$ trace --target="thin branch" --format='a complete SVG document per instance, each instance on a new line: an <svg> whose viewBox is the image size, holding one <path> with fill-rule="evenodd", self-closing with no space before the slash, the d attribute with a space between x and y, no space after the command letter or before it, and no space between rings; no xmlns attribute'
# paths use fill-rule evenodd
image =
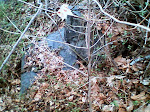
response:
<svg viewBox="0 0 150 112"><path fill-rule="evenodd" d="M0 28L0 30L4 31L8 33L15 34L21 34L19 33L13 32Z"/></svg>
<svg viewBox="0 0 150 112"><path fill-rule="evenodd" d="M137 13L139 17L140 16L143 20L145 17L143 17L143 16L138 13L140 12L136 12L136 10L133 6L128 4L129 2L128 1L126 2L127 4L132 10L131 10L127 8L123 6L125 5L119 4L115 4L115 5L124 7L127 11L131 12L132 14L136 16L134 13ZM144 20L149 21L147 19ZM115 2L114 1L114 3L115 3ZM133 10L135 11L132 11Z"/></svg>
<svg viewBox="0 0 150 112"><path fill-rule="evenodd" d="M111 24L107 29L103 35L99 37L99 39L89 48L91 48L95 47L98 43L107 33L110 29L113 24L112 22Z"/></svg>
<svg viewBox="0 0 150 112"><path fill-rule="evenodd" d="M85 76L87 76L87 74L80 70L64 62L60 60L60 62L61 62L67 66L74 69L75 70L79 72Z"/></svg>
<svg viewBox="0 0 150 112"><path fill-rule="evenodd" d="M70 44L69 44L65 42L57 41L56 40L46 39L53 42L61 43L75 48L81 48L79 49L83 48L81 49L88 49L85 47L80 47Z"/></svg>
<svg viewBox="0 0 150 112"><path fill-rule="evenodd" d="M146 45L148 35L148 31L146 31L145 42L144 44ZM150 19L149 19L147 27L149 27L150 23Z"/></svg>
<svg viewBox="0 0 150 112"><path fill-rule="evenodd" d="M111 15L104 11L102 7L97 0L93 0L99 7L101 12L102 12L107 16L111 18L115 21L119 23L133 26L141 28L146 30L150 32L150 28L146 27L142 25L137 24L124 21L121 21L117 19Z"/></svg>
<svg viewBox="0 0 150 112"><path fill-rule="evenodd" d="M85 47L81 47L77 46L64 42L54 40L48 39L46 40L59 43L63 43L62 44L70 46L75 48L84 49L88 49ZM30 35L26 35L25 33L25 37L26 36L32 37L40 39L46 38L48 37L41 37ZM19 34L21 33L17 33L15 34ZM10 31L10 33L11 33L11 32ZM12 33L13 33L13 32L12 31Z"/></svg>
<svg viewBox="0 0 150 112"><path fill-rule="evenodd" d="M64 41L64 37L63 39L61 34L58 26L54 19L47 13L48 9L47 5L48 7L48 0L45 0L45 7L46 11L45 9L45 14L49 17L56 26L60 35L60 36Z"/></svg>
<svg viewBox="0 0 150 112"><path fill-rule="evenodd" d="M111 0L107 0L106 4L105 4L104 8L105 10L108 5L110 1Z"/></svg>
<svg viewBox="0 0 150 112"><path fill-rule="evenodd" d="M48 0L45 0L45 10L46 8L45 12L47 16L51 19L56 26L58 26L54 19L52 19L52 17L47 13L48 9L47 5L48 7Z"/></svg>
<svg viewBox="0 0 150 112"><path fill-rule="evenodd" d="M24 31L23 31L21 35L13 47L9 54L6 58L2 64L0 68L0 73L3 67L6 63L12 54L16 47L19 43L22 38L30 26L31 24L39 13L40 13L41 9L41 8L43 5L41 2L38 10L34 16L32 18L29 23L26 27Z"/></svg>
<svg viewBox="0 0 150 112"><path fill-rule="evenodd" d="M78 31L70 27L72 26L73 27L72 25L66 24L67 27L71 30L77 33L85 35L85 33ZM82 28L83 28L83 27L82 26Z"/></svg>
<svg viewBox="0 0 150 112"><path fill-rule="evenodd" d="M133 60L130 64L131 66L140 61L142 61L146 59L150 59L150 55L148 55L142 58L138 58Z"/></svg>
<svg viewBox="0 0 150 112"><path fill-rule="evenodd" d="M145 77L145 73L146 74L148 70L150 65L150 60L147 66L145 71L144 72L143 77Z"/></svg>
<svg viewBox="0 0 150 112"><path fill-rule="evenodd" d="M39 9L49 12L57 14L56 13L56 12L44 9L45 8L38 7L34 5L33 5L30 3L24 2L26 1L18 0L19 1L26 4L36 8Z"/></svg>
<svg viewBox="0 0 150 112"><path fill-rule="evenodd" d="M21 29L20 31L19 29L9 18L2 10L3 13L13 26L21 33Z"/></svg>
<svg viewBox="0 0 150 112"><path fill-rule="evenodd" d="M147 8L149 4L149 0L147 0L146 5L144 8L145 9L143 9L139 11L131 11L137 13L138 13L143 11L147 9L146 8ZM131 5L128 0L127 2L126 0L127 5L129 3Z"/></svg>
<svg viewBox="0 0 150 112"><path fill-rule="evenodd" d="M90 45L91 35L90 37L91 33L91 28L90 21L87 21L87 28L86 32L87 30L86 35L86 46L88 50L88 83L89 81L88 90L88 95L89 107L89 111L92 112L92 107L91 92L91 59L92 61L91 56L91 52ZM91 17L91 8L90 3L91 5L91 0L88 0L88 19L92 18Z"/></svg>
<svg viewBox="0 0 150 112"><path fill-rule="evenodd" d="M114 43L115 42L119 40L115 40L113 41L108 43L102 46L98 49L92 53L91 57L93 57L98 51L107 46Z"/></svg>

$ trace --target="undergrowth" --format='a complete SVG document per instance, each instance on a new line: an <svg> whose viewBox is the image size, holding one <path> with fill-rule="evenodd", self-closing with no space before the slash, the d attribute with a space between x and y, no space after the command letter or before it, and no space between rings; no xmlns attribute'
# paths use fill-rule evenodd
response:
<svg viewBox="0 0 150 112"><path fill-rule="evenodd" d="M59 61L64 59L54 52L50 52L47 47L42 49L42 46L33 51L32 55L28 56L28 62L25 66L28 68L31 64L35 64L38 70L36 72L40 77L28 91L28 94L24 95L22 99L19 99L21 67L21 60L24 53L25 46L26 46L36 40L38 41L57 29L55 24L42 13L40 14L32 24L26 35L39 36L39 40L32 37L24 37L19 44L11 56L11 57L1 72L0 81L0 91L0 102L3 102L3 110L8 111L12 110L23 111L54 111L75 112L88 111L89 105L87 100L88 86L88 82L87 81L88 77L76 71L70 70L63 70L63 64ZM146 41L145 34L145 30L138 29L117 23L114 23L106 34L102 44L113 43L94 55L97 57L93 60L93 67L91 71L91 95L93 110L98 111L114 111L123 112L146 109L150 109L149 84L147 86L144 78L149 78L149 60L147 59L130 66L130 62L137 58L149 55L150 51L150 47L149 32ZM13 46L33 15L37 10L36 8L29 6L15 0L8 3L0 3L0 54L0 66L11 50ZM119 1L115 0L113 8L106 9L108 12L122 20L147 25L149 16L146 18L149 13L150 6L144 0L136 2L132 0L129 7L128 1L124 0ZM112 22L113 21L107 19L102 13L96 18L103 19L104 23L98 22L93 23L94 26L92 31L96 30L103 35ZM57 27L62 28L64 25L64 21L61 21L59 17L50 13L51 16L55 19L58 24ZM81 61L79 62L79 70L83 71L87 74L87 66ZM74 1L60 0L59 5L62 3L74 3ZM100 10L92 9L92 14L98 14ZM81 12L83 13L83 17L87 18L87 10ZM147 5L146 9L142 10L145 5ZM42 57L37 56L41 53ZM29 2L33 4L33 0L32 0ZM39 59L44 60L42 63ZM103 5L107 3L102 2ZM146 21L143 21L144 17ZM28 2L28 0L23 0ZM114 40L118 41L113 42ZM99 49L100 47L95 48ZM138 11L140 12L133 12Z"/></svg>

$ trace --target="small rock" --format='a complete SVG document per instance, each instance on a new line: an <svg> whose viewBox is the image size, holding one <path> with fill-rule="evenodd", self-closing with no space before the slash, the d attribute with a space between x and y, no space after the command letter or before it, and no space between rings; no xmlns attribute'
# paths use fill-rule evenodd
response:
<svg viewBox="0 0 150 112"><path fill-rule="evenodd" d="M26 90L32 85L35 80L35 78L37 75L37 74L31 71L30 72L26 72L22 74L21 75L21 87L20 94L26 93Z"/></svg>

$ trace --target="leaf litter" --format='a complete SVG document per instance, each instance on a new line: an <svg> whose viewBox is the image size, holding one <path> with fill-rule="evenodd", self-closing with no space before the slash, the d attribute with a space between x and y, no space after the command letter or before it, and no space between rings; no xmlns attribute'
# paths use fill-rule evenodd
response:
<svg viewBox="0 0 150 112"><path fill-rule="evenodd" d="M29 55L26 56L27 63L24 67L27 71L33 69L38 75L37 79L24 97L23 99L16 98L16 96L19 96L20 86L20 80L16 79L11 82L9 79L8 82L11 86L2 91L8 94L2 94L0 98L0 111L55 111L67 112L70 111L88 111L88 103L87 99L88 87L88 77L83 75L75 70L63 70L64 65L62 62L63 58L57 55L56 51L51 51L45 44L39 46L35 43L34 51L29 48ZM123 75L116 72L100 71L93 69L91 79L91 90L92 108L94 111L111 112L129 112L135 110L143 112L149 112L150 108L149 83L146 85L142 76L144 71L146 67L144 61L143 63L139 62L131 66L130 64L132 59L123 55L117 55L119 56L114 56L114 60L119 70L123 71ZM107 40L110 42L116 40L118 41L112 44L118 47L118 48L124 46L119 43L125 41L124 37L120 38L120 34L123 34L127 27L126 25L119 24L115 23L107 34L109 37L109 34L114 34ZM31 31L39 36L43 36L57 29L50 27L49 24L41 22L41 18L36 20L40 22L39 28L31 28ZM111 23L103 23L96 27L102 30L103 34ZM77 64L81 65L79 69L86 73L87 73L87 67L83 65L83 63L78 61ZM107 60L103 60L107 65L108 69L112 69L113 67ZM138 53L134 51L131 51L134 56ZM136 40L136 35L133 35L132 39ZM117 48L113 48L112 52L115 50L120 52ZM37 33L33 31L36 29ZM101 67L105 67L103 64ZM60 26L62 27L62 22Z"/></svg>

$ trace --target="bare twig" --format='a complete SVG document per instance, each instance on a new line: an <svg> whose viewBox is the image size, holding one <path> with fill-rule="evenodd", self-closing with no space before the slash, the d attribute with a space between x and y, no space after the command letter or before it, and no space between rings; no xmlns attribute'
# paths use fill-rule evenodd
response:
<svg viewBox="0 0 150 112"><path fill-rule="evenodd" d="M61 62L67 66L74 69L75 70L79 72L85 76L87 76L87 74L80 70L64 62L60 60L60 62Z"/></svg>
<svg viewBox="0 0 150 112"><path fill-rule="evenodd" d="M149 4L149 0L147 0L146 5L144 8L145 9L143 9L139 11L132 11L138 13L143 11L147 9L146 8L147 8ZM128 2L130 1L125 1Z"/></svg>
<svg viewBox="0 0 150 112"><path fill-rule="evenodd" d="M67 25L69 24L65 25L70 28L69 29L75 32L80 34L84 34L85 36L85 33L78 31L72 28L71 27L71 26L74 27L73 25ZM82 28L83 28L83 27L82 26Z"/></svg>
<svg viewBox="0 0 150 112"><path fill-rule="evenodd" d="M118 41L119 40L115 40L113 41L108 43L102 46L98 49L92 53L91 57L93 57L98 51L111 44L113 44L113 43Z"/></svg>
<svg viewBox="0 0 150 112"><path fill-rule="evenodd" d="M117 19L103 10L102 6L100 4L97 0L93 0L99 7L101 12L102 12L107 16L114 20L115 21L119 23L133 26L141 28L146 30L150 32L150 28L146 27L142 25L137 24L124 21L121 21Z"/></svg>
<svg viewBox="0 0 150 112"><path fill-rule="evenodd" d="M52 20L54 24L58 27L58 26L54 19L47 13L48 11L48 0L45 0L45 7L46 11L45 9L45 14Z"/></svg>
<svg viewBox="0 0 150 112"><path fill-rule="evenodd" d="M19 34L21 33L13 32L9 31L2 28L0 28L0 30L4 31L8 33L15 34Z"/></svg>
<svg viewBox="0 0 150 112"><path fill-rule="evenodd" d="M32 22L33 22L35 18L39 13L41 10L41 8L43 5L41 2L38 10L34 16L32 18L29 23L26 27L17 41L13 47L9 54L6 58L2 64L0 68L0 73L3 67L6 63L12 54L16 47L19 43L22 38L30 26Z"/></svg>
<svg viewBox="0 0 150 112"><path fill-rule="evenodd" d="M137 13L139 17L140 16L142 19L146 18L142 16L142 14L141 16L137 10L136 12L136 9L130 4L131 5L127 4L130 2L126 1L127 5L133 10L131 10L127 8L123 6L125 5L119 4L121 3L117 4L114 2L116 4L114 5L120 6L124 7L126 10L131 12L132 14L136 16L134 13ZM149 21L147 19L144 20ZM116 0L115 1L118 2Z"/></svg>
<svg viewBox="0 0 150 112"><path fill-rule="evenodd" d="M63 43L62 44L70 46L75 48L84 49L88 49L85 47L81 47L77 46L64 42L54 40L48 39L46 40L59 43ZM41 37L30 35L26 35L25 33L25 36L27 36L40 39L47 38L45 37ZM21 33L10 32L6 30L6 32L10 33L19 34ZM0 29L1 31L1 27Z"/></svg>
<svg viewBox="0 0 150 112"><path fill-rule="evenodd" d="M60 35L60 36L63 40L65 39L63 39L58 26L54 19L47 13L48 9L48 0L45 0L45 7L46 11L45 9L45 14L49 17L56 26Z"/></svg>
<svg viewBox="0 0 150 112"><path fill-rule="evenodd" d="M139 24L141 24L149 17L150 13L150 11L147 15ZM149 21L148 22L149 24ZM148 27L148 26L147 25L147 27Z"/></svg>
<svg viewBox="0 0 150 112"><path fill-rule="evenodd" d="M144 44L146 44L148 35L148 31L146 31L145 42ZM149 19L147 27L149 27L150 23L150 19Z"/></svg>
<svg viewBox="0 0 150 112"><path fill-rule="evenodd" d="M142 58L138 58L134 60L130 63L131 66L140 61L142 61L146 59L150 59L150 55L148 55Z"/></svg>
<svg viewBox="0 0 150 112"><path fill-rule="evenodd" d="M56 14L56 12L44 9L45 8L38 7L34 5L33 5L30 3L20 0L17 1L19 1L26 4L36 8L39 9L44 10L48 12L50 12Z"/></svg>
<svg viewBox="0 0 150 112"><path fill-rule="evenodd" d="M106 4L105 4L104 8L105 10L108 5L110 1L111 0L107 0Z"/></svg>
<svg viewBox="0 0 150 112"><path fill-rule="evenodd" d="M82 49L80 48L84 49L88 49L85 47L80 47L70 44L69 44L65 42L56 41L56 40L47 39L47 40L55 42L65 44L63 45L67 45L75 48L79 48Z"/></svg>
<svg viewBox="0 0 150 112"><path fill-rule="evenodd" d="M19 29L10 19L5 13L5 12L2 11L3 13L13 26L21 33L21 29L20 31Z"/></svg>
<svg viewBox="0 0 150 112"><path fill-rule="evenodd" d="M148 69L149 69L150 64L150 60L147 66L145 71L144 72L143 76L145 77L145 73L146 74Z"/></svg>
<svg viewBox="0 0 150 112"><path fill-rule="evenodd" d="M91 74L91 55L90 42L91 38L90 33L91 35L91 30L90 21L87 21L87 25L86 38L86 46L88 50L88 80L89 84L88 89L88 95L89 107L89 111L92 112L92 108L91 93L91 80L90 82L91 78L90 80ZM89 7L88 12L88 19L92 18L91 17L91 10L90 3L91 5L91 0L88 0L88 9Z"/></svg>
<svg viewBox="0 0 150 112"><path fill-rule="evenodd" d="M99 36L99 39L89 48L91 48L95 47L98 43L107 33L110 29L113 24L112 22L111 25L110 25L102 36Z"/></svg>

